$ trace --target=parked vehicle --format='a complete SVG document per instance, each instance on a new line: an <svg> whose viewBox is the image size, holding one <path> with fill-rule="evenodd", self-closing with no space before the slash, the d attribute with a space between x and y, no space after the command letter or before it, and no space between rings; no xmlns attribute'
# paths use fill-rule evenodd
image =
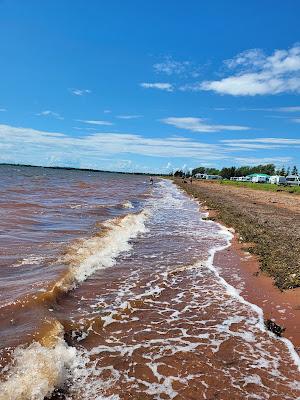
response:
<svg viewBox="0 0 300 400"><path fill-rule="evenodd" d="M195 173L195 178L198 179L206 179L206 174L202 174L198 173L196 175Z"/></svg>
<svg viewBox="0 0 300 400"><path fill-rule="evenodd" d="M257 176L253 176L251 180L254 183L268 183L269 181L269 177L268 177L261 175L255 175Z"/></svg>
<svg viewBox="0 0 300 400"><path fill-rule="evenodd" d="M275 175L270 177L269 182L271 184L281 185L285 185L286 183L286 178L285 176Z"/></svg>
<svg viewBox="0 0 300 400"><path fill-rule="evenodd" d="M239 181L246 182L250 182L251 180L252 179L248 176L242 176L244 177L240 177L239 180Z"/></svg>
<svg viewBox="0 0 300 400"><path fill-rule="evenodd" d="M292 186L300 186L300 176L296 175L288 175L286 178L286 184Z"/></svg>
<svg viewBox="0 0 300 400"><path fill-rule="evenodd" d="M216 175L206 175L205 179L210 180L222 180L222 176Z"/></svg>
<svg viewBox="0 0 300 400"><path fill-rule="evenodd" d="M214 180L218 180L222 179L222 176L216 175L200 174L195 174L195 178L197 179Z"/></svg>

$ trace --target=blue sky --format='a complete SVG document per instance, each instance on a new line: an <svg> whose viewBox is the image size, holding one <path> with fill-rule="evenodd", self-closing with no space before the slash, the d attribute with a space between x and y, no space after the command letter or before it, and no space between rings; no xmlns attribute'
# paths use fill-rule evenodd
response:
<svg viewBox="0 0 300 400"><path fill-rule="evenodd" d="M110 170L166 172L179 168L191 168L202 165L219 167L274 162L277 166L300 165L300 3L295 0L276 2L272 0L248 1L219 0L203 1L156 0L62 1L0 0L0 162L14 162L27 164L69 166Z"/></svg>

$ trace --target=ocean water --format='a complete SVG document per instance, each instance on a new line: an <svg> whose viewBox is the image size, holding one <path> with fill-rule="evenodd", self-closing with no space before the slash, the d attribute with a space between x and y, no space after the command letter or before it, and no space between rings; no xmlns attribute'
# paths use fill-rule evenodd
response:
<svg viewBox="0 0 300 400"><path fill-rule="evenodd" d="M264 329L262 309L242 299L237 290L225 281L218 266L214 264L214 253L230 245L231 233L215 222L204 220L200 205L178 189L171 181L159 179L150 187L147 177L115 174L22 167L1 167L0 172L1 203L0 314L0 400L50 400L185 399L300 399L300 367L299 358L289 340L276 338Z"/></svg>

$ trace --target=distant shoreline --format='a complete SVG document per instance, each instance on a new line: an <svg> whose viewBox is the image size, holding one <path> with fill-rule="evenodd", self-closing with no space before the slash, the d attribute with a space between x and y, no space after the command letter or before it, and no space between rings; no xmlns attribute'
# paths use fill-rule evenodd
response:
<svg viewBox="0 0 300 400"><path fill-rule="evenodd" d="M155 176L159 176L161 177L168 176L165 174L150 173L136 172L130 172L116 171L102 170L87 168L66 167L54 166L44 166L40 165L22 164L4 163L0 163L0 166L24 167L36 168L53 169L65 170L86 171L92 172L111 173L123 174L136 175Z"/></svg>

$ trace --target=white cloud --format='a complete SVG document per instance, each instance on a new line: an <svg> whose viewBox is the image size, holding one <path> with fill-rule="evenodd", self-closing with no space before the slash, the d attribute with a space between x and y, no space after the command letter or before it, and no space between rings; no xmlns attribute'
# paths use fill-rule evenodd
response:
<svg viewBox="0 0 300 400"><path fill-rule="evenodd" d="M97 120L76 120L77 122L81 122L87 124L103 126L108 126L113 125L113 123L109 121Z"/></svg>
<svg viewBox="0 0 300 400"><path fill-rule="evenodd" d="M297 123L300 123L300 118L295 118L290 121Z"/></svg>
<svg viewBox="0 0 300 400"><path fill-rule="evenodd" d="M78 96L82 96L86 94L90 94L91 92L91 90L87 89L81 89L71 88L73 89L69 89L72 94Z"/></svg>
<svg viewBox="0 0 300 400"><path fill-rule="evenodd" d="M0 112L5 112L8 111L4 108L0 108Z"/></svg>
<svg viewBox="0 0 300 400"><path fill-rule="evenodd" d="M289 163L294 159L290 157L272 157L254 158L250 158L238 157L234 159L239 163L242 164L255 165L259 165L271 163L276 165L281 164Z"/></svg>
<svg viewBox="0 0 300 400"><path fill-rule="evenodd" d="M220 125L208 124L204 119L192 117L169 117L162 120L166 124L174 126L181 129L189 130L193 132L215 132L227 130L228 131L243 131L251 128L245 126L231 125Z"/></svg>
<svg viewBox="0 0 300 400"><path fill-rule="evenodd" d="M159 82L155 83L147 83L145 82L140 84L141 87L149 89L157 89L166 91L171 92L175 89L174 88L172 84L168 83L163 83Z"/></svg>
<svg viewBox="0 0 300 400"><path fill-rule="evenodd" d="M118 115L117 118L119 119L123 119L127 120L140 118L143 116L141 115Z"/></svg>
<svg viewBox="0 0 300 400"><path fill-rule="evenodd" d="M36 130L28 128L23 128L6 125L0 125L0 142L11 151L0 154L0 160L8 160L9 156L11 161L17 161L21 163L29 163L43 165L52 165L49 160L54 156L57 157L57 165L64 164L70 161L73 166L76 160L83 162L96 163L101 159L116 156L121 159L123 155L133 154L142 156L166 158L188 158L200 161L226 159L228 155L222 146L200 142L181 137L151 138L135 134L106 132L102 133L91 133L85 136L75 137L63 134Z"/></svg>
<svg viewBox="0 0 300 400"><path fill-rule="evenodd" d="M102 112L106 114L113 112L111 110L107 109L106 109Z"/></svg>
<svg viewBox="0 0 300 400"><path fill-rule="evenodd" d="M269 56L265 55L262 50L257 49L249 50L239 54L231 60L225 60L226 67L237 71L232 75L220 80L210 81L205 81L189 87L190 90L200 90L213 91L220 94L239 95L261 95L285 93L300 93L300 46L296 45L287 50L275 50L273 54Z"/></svg>
<svg viewBox="0 0 300 400"><path fill-rule="evenodd" d="M282 112L300 112L300 106L292 106L290 107L280 107L274 110L276 110Z"/></svg>
<svg viewBox="0 0 300 400"><path fill-rule="evenodd" d="M293 106L289 107L282 107L264 108L240 108L237 110L242 111L256 111L271 112L290 113L296 112L300 112L300 106Z"/></svg>
<svg viewBox="0 0 300 400"><path fill-rule="evenodd" d="M269 143L274 144L293 145L300 145L300 139L282 138L275 138L270 137L266 138L260 138L240 139L230 139L222 140L219 142L226 143Z"/></svg>
<svg viewBox="0 0 300 400"><path fill-rule="evenodd" d="M174 159L175 164L186 162L197 164L214 165L220 160L232 163L233 158L232 154L236 154L236 151L249 151L242 145L252 145L265 145L272 149L272 146L289 147L300 146L300 139L274 138L239 139L234 142L240 143L240 147L230 146L230 140L220 142L216 144L205 143L183 137L163 137L149 138L137 134L125 133L97 132L73 136L57 132L50 132L6 125L0 125L0 147L6 151L0 152L0 161L5 162L16 162L27 164L51 166L74 166L82 168L90 168L110 170L141 170L150 170L146 166L148 157L162 158L162 162L157 162L154 168L158 171L167 170L171 166L170 159ZM131 165L129 159L136 156L142 156L144 166L135 163ZM255 160L251 155L251 160Z"/></svg>
<svg viewBox="0 0 300 400"><path fill-rule="evenodd" d="M165 57L164 61L160 63L157 63L153 65L154 70L158 73L164 73L167 75L171 75L175 74L179 75L184 73L188 70L186 69L192 65L189 61L176 61L171 57Z"/></svg>
<svg viewBox="0 0 300 400"><path fill-rule="evenodd" d="M48 116L53 117L57 119L61 120L65 119L58 113L54 112L50 110L46 110L44 111L40 111L42 112L35 114L38 116L46 116L46 117Z"/></svg>
<svg viewBox="0 0 300 400"><path fill-rule="evenodd" d="M246 150L269 149L283 148L287 147L291 147L295 148L300 147L300 139L282 138L274 138L268 137L270 138L263 138L241 139L231 139L221 140L220 142L232 149L236 151Z"/></svg>

